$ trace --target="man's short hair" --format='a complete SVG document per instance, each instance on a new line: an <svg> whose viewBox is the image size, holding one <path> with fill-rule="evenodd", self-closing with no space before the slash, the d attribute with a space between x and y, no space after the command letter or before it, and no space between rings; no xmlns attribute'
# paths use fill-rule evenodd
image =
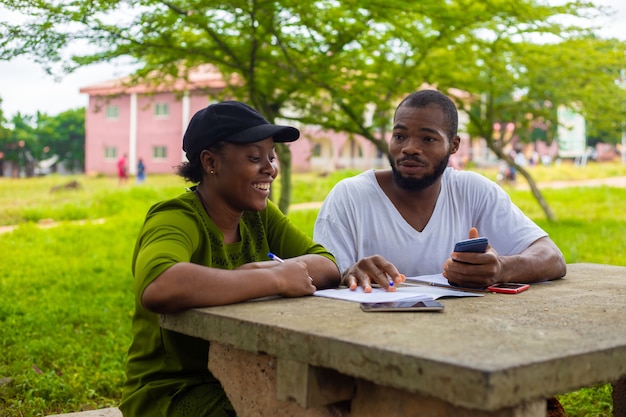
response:
<svg viewBox="0 0 626 417"><path fill-rule="evenodd" d="M441 108L448 126L447 132L451 141L457 135L458 127L458 112L455 104L449 97L436 90L421 90L410 94L404 98L396 108L396 112L400 107L405 106L415 108L425 108L432 105L436 105Z"/></svg>

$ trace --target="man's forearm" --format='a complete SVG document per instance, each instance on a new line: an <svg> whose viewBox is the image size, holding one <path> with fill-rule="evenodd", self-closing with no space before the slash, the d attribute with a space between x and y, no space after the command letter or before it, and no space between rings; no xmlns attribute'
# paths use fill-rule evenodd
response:
<svg viewBox="0 0 626 417"><path fill-rule="evenodd" d="M563 277L566 272L566 265L562 254L556 245L549 238L545 237L536 241L520 254L516 255L501 257L502 265L500 281L507 282L525 282L529 283L557 279Z"/></svg>

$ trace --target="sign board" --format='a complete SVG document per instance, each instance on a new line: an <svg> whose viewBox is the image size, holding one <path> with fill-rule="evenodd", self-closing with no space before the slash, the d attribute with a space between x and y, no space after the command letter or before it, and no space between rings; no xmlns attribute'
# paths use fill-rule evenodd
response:
<svg viewBox="0 0 626 417"><path fill-rule="evenodd" d="M557 138L559 149L559 157L569 158L584 157L586 150L586 127L584 117L572 109L564 106L559 106L557 110L558 125L557 134Z"/></svg>

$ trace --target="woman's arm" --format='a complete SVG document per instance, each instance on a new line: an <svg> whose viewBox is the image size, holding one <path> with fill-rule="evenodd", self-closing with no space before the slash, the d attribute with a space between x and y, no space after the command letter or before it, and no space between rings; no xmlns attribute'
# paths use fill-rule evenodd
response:
<svg viewBox="0 0 626 417"><path fill-rule="evenodd" d="M295 297L313 294L316 289L310 279L306 261L288 262L265 268L245 268L229 270L208 267L186 262L177 263L166 270L146 287L141 297L142 304L146 309L155 313L171 313L190 308L231 304L265 296L278 295L289 297Z"/></svg>
<svg viewBox="0 0 626 417"><path fill-rule="evenodd" d="M282 259L285 263L295 262L303 262L306 266L313 283L317 289L336 288L340 283L340 273L335 263L326 257L318 254L306 254L292 258ZM242 265L239 269L249 269L270 268L275 267L280 264L275 261L261 261Z"/></svg>
<svg viewBox="0 0 626 417"><path fill-rule="evenodd" d="M321 289L337 287L340 283L341 277L337 265L331 260L321 255L313 254L308 254L291 259L304 262L316 288Z"/></svg>

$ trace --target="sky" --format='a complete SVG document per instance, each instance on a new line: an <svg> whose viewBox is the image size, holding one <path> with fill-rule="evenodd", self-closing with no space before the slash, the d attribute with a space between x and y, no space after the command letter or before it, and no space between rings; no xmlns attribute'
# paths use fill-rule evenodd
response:
<svg viewBox="0 0 626 417"><path fill-rule="evenodd" d="M64 111L87 106L88 96L79 92L80 88L125 76L129 74L130 70L128 66L117 65L104 63L91 65L77 70L73 73L57 79L45 73L41 65L34 63L32 58L21 57L10 61L0 61L0 97L3 101L0 105L6 119L9 119L18 112L27 115L34 115L38 111L54 116ZM618 12L615 16L594 22L603 27L599 32L601 36L610 37L615 37L626 40L626 0L594 0L595 4L609 6ZM562 4L564 0L548 0L553 4Z"/></svg>

